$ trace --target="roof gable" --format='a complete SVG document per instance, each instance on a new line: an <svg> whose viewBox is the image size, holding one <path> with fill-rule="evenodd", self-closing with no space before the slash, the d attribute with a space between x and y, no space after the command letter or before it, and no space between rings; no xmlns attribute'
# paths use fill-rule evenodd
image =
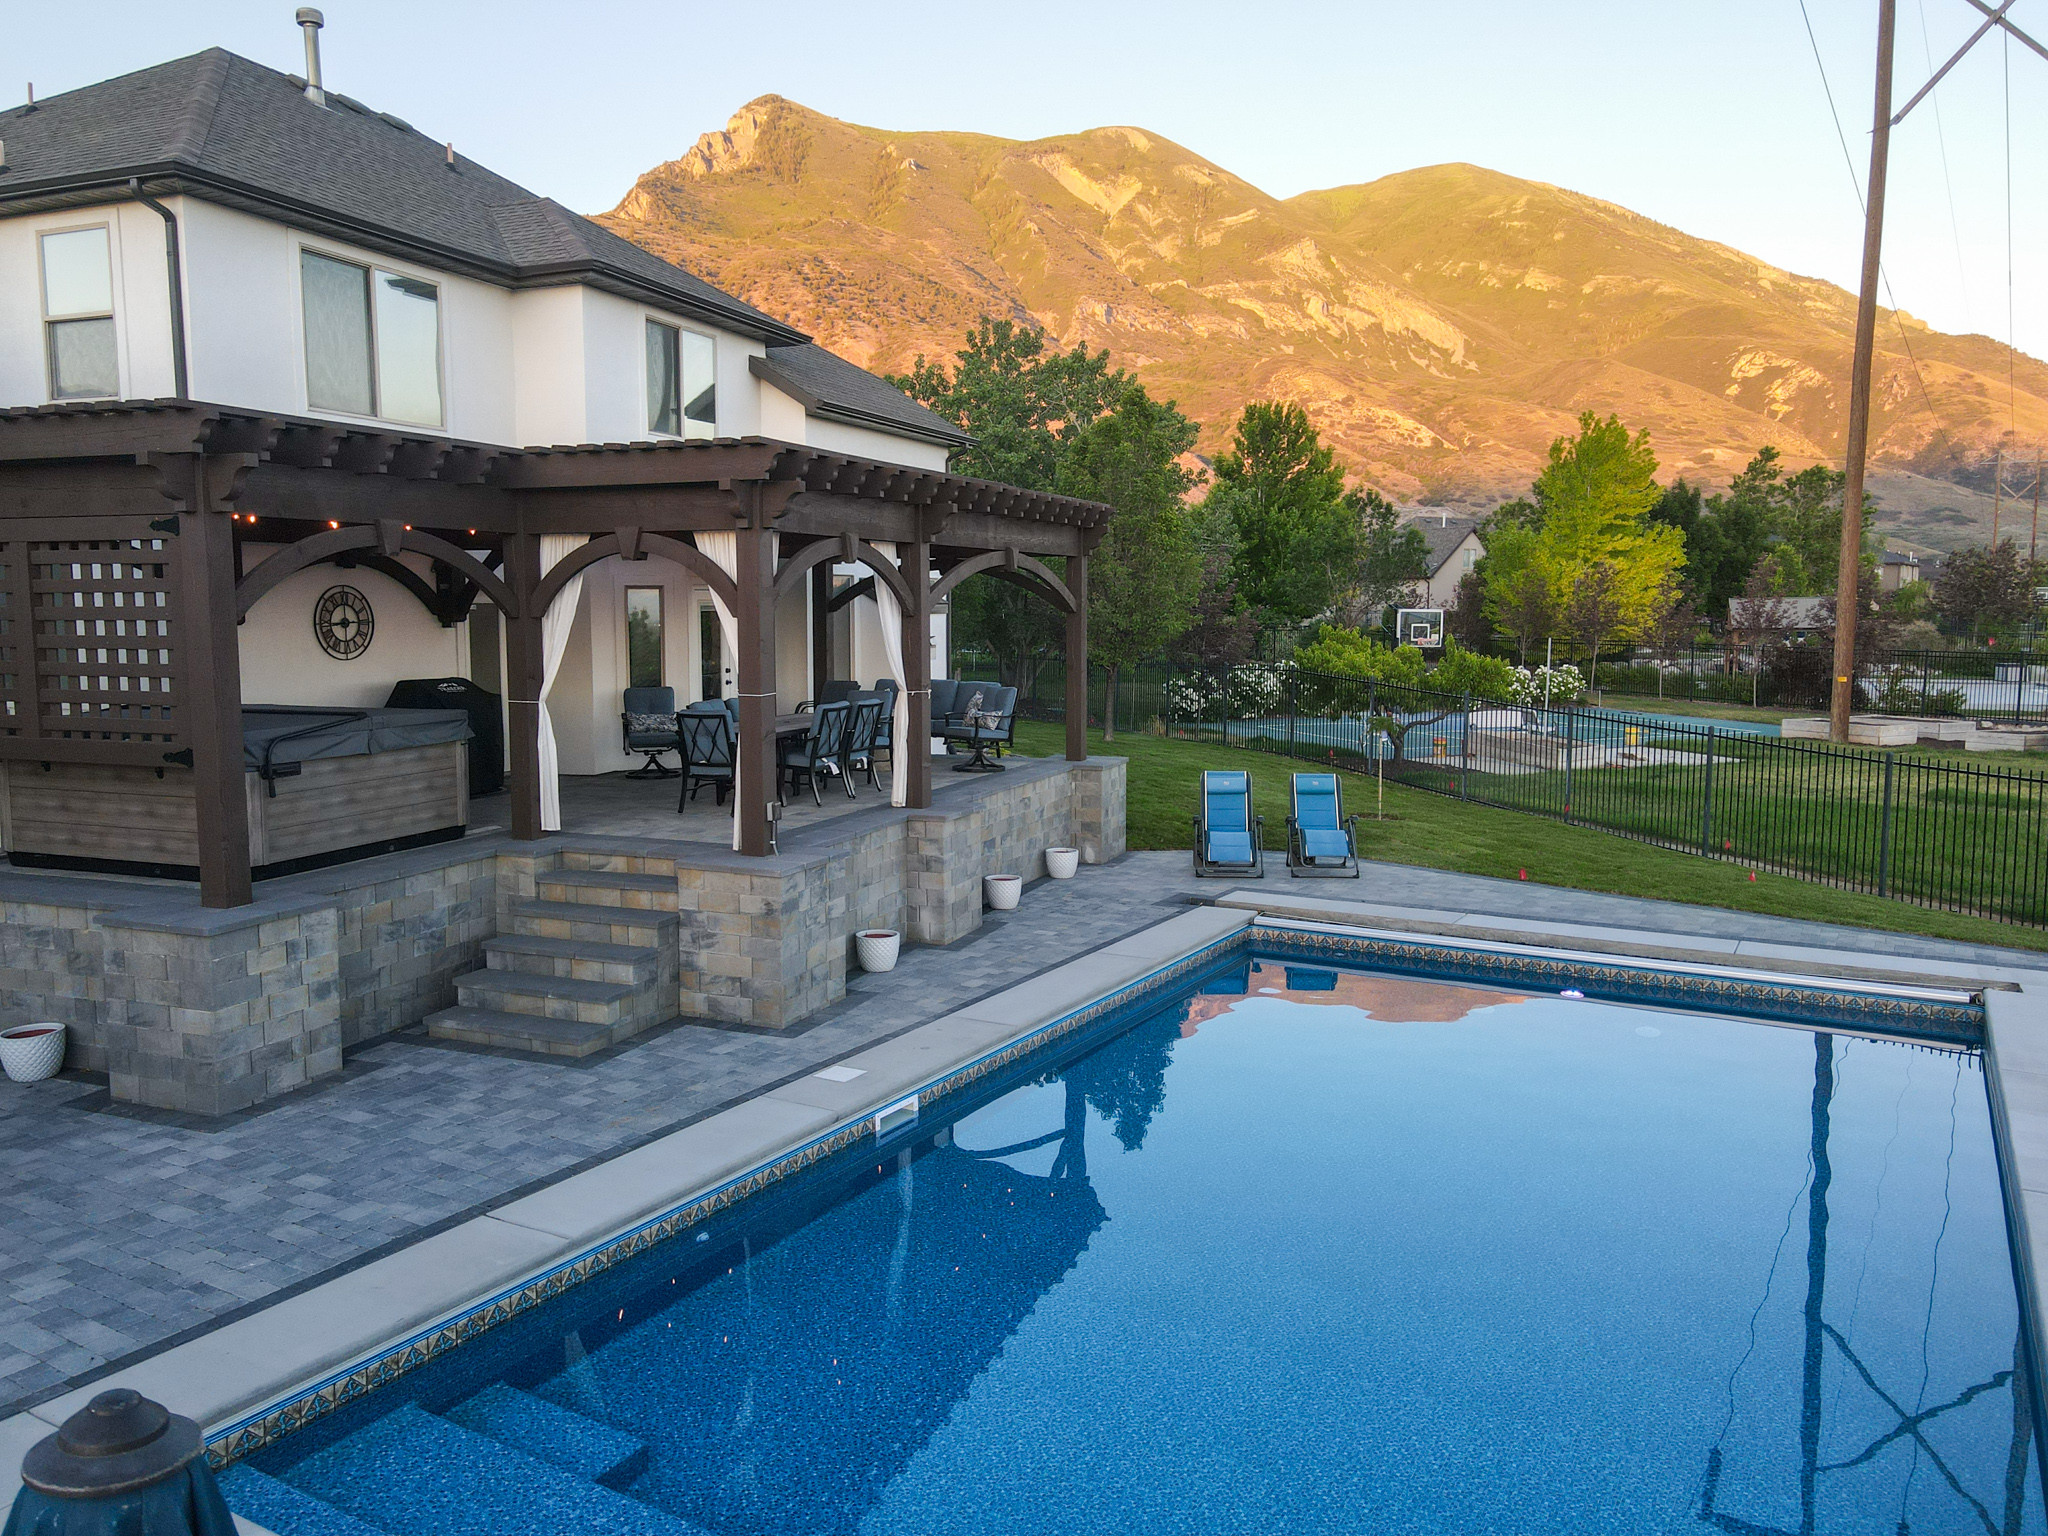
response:
<svg viewBox="0 0 2048 1536"><path fill-rule="evenodd" d="M509 286L585 281L764 340L799 343L803 334L561 206L447 149L398 119L331 92L324 107L311 102L295 79L218 48L0 113L9 169L0 176L0 214L81 201L139 176L152 192L179 191L343 236L372 249L424 261Z"/></svg>

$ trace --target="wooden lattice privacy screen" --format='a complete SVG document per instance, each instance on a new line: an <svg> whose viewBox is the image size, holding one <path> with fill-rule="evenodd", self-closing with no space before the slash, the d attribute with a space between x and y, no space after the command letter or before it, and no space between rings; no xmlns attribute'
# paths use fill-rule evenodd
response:
<svg viewBox="0 0 2048 1536"><path fill-rule="evenodd" d="M178 740L175 678L175 541L153 532L146 536L63 541L9 540L0 544L0 737L171 745Z"/></svg>

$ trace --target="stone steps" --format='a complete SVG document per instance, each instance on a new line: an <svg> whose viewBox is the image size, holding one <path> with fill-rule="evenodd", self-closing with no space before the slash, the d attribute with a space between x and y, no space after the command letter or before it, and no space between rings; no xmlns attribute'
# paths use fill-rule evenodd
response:
<svg viewBox="0 0 2048 1536"><path fill-rule="evenodd" d="M576 901L536 900L517 903L510 912L515 935L580 940L637 947L674 947L681 919L675 912L627 908Z"/></svg>
<svg viewBox="0 0 2048 1536"><path fill-rule="evenodd" d="M679 906L677 881L673 875L568 868L536 875L535 896L544 901L598 905L633 910L676 912Z"/></svg>
<svg viewBox="0 0 2048 1536"><path fill-rule="evenodd" d="M434 1038L578 1059L612 1046L633 1030L620 1031L619 1027L469 1006L457 1006L431 1015L427 1021L429 1035Z"/></svg>
<svg viewBox="0 0 2048 1536"><path fill-rule="evenodd" d="M630 1021L637 989L631 984L509 970L487 969L456 977L455 984L459 1005L607 1025Z"/></svg>
<svg viewBox="0 0 2048 1536"><path fill-rule="evenodd" d="M652 982L658 975L661 950L655 946L515 933L491 938L483 944L487 969L627 984L636 987Z"/></svg>

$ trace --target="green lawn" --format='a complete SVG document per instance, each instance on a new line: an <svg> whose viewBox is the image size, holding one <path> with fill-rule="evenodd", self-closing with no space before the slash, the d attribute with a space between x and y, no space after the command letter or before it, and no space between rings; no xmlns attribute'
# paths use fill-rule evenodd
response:
<svg viewBox="0 0 2048 1536"><path fill-rule="evenodd" d="M1790 716L1823 714L1825 710L1805 710L1776 707L1753 708L1749 706L1715 701L1674 698L1660 698L1654 694L1633 694L1614 689L1600 689L1599 707L1619 711L1777 723Z"/></svg>
<svg viewBox="0 0 2048 1536"><path fill-rule="evenodd" d="M1563 887L1682 902L1963 941L2048 951L2048 931L1930 909L1781 876L1707 859L1535 815L1460 801L1393 783L1384 787L1385 820L1375 820L1375 779L1345 772L1342 776L1347 811L1362 813L1360 848L1367 858L1511 879L1526 871L1529 880ZM1108 745L1092 730L1089 750L1128 758L1127 835L1131 848L1187 850L1199 772L1208 768L1249 768L1269 848L1284 848L1289 762L1281 757L1210 743L1122 733ZM1017 747L1026 754L1051 755L1064 751L1064 727L1037 722L1018 722Z"/></svg>

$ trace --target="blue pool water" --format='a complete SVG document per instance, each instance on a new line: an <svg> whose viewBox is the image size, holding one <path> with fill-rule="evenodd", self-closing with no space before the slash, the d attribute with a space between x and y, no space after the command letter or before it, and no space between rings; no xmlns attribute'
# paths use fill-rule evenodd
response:
<svg viewBox="0 0 2048 1536"><path fill-rule="evenodd" d="M2028 1532L2045 1530L2031 1419L2012 1384L2024 1358L1983 1080L1974 1054L1778 1026L1501 992L1270 959L1221 971L1070 1063L1035 1067L899 1151L821 1169L701 1243L668 1244L258 1454L226 1479L235 1506L285 1535L612 1530L662 1535L1220 1533Z"/></svg>

